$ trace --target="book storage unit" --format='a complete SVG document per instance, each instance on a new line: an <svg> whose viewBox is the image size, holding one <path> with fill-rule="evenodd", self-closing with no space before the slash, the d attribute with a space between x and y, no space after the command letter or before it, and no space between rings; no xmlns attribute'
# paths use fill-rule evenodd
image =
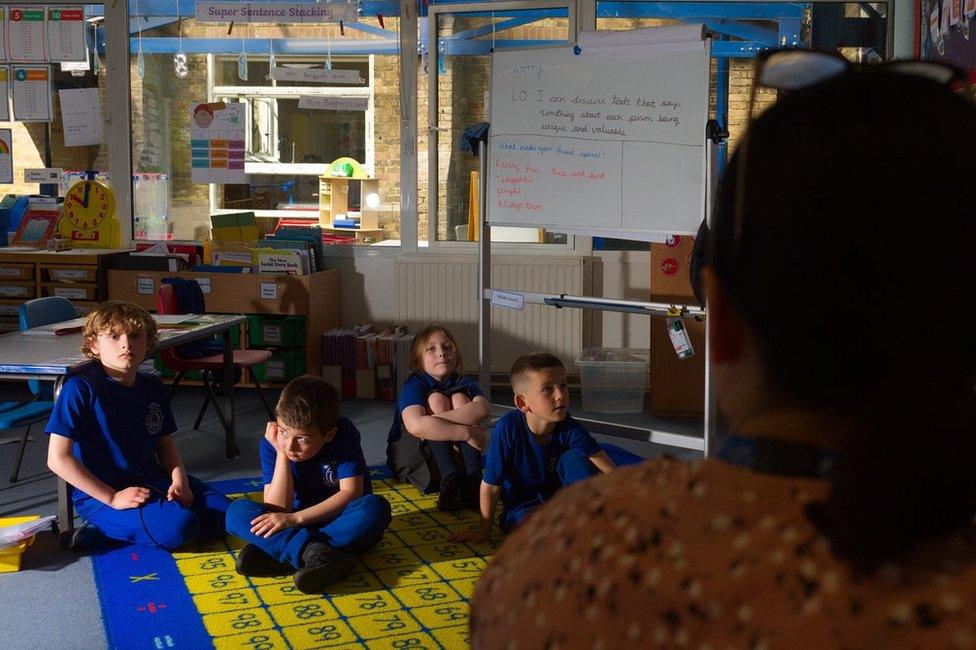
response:
<svg viewBox="0 0 976 650"><path fill-rule="evenodd" d="M246 314L250 317L240 337L241 347L272 350L275 355L265 366L255 366L254 370L260 380L284 381L305 372L320 376L322 361L322 333L339 326L341 318L340 272L335 268L303 276L256 274L143 271L112 271L108 273L109 298L130 300L154 312L156 308L156 293L163 277L179 277L198 281L203 291L208 313Z"/></svg>
<svg viewBox="0 0 976 650"><path fill-rule="evenodd" d="M72 301L80 315L86 313L108 297L106 275L115 258L127 252L119 249L75 249L63 251L33 250L10 250L0 249L0 313L4 317L0 321L0 331L11 331L17 329L16 317L17 309L23 301L46 296L60 296Z"/></svg>

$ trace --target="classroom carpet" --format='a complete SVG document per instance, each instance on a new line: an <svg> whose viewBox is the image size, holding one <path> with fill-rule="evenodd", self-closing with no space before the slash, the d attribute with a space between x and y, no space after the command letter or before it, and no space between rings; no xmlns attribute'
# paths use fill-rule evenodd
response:
<svg viewBox="0 0 976 650"><path fill-rule="evenodd" d="M436 510L436 495L424 495L411 485L397 482L384 467L371 469L374 492L385 497L392 505L393 521L379 546L361 556L355 573L347 580L329 586L326 595L306 595L296 589L290 575L276 578L246 578L234 571L234 557L244 543L231 535L222 540L185 547L172 553L146 547L114 546L93 552L93 566L107 639L111 648L250 648L254 650L331 647L406 648L413 650L468 647L468 603L478 576L503 539L499 534L487 543L448 543L451 533L476 525L479 517L471 511L448 513ZM232 498L262 499L260 479L212 482Z"/></svg>

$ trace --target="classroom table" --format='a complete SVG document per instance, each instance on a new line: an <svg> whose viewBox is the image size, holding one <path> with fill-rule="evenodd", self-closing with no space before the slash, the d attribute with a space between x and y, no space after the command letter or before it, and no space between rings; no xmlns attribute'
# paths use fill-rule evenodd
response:
<svg viewBox="0 0 976 650"><path fill-rule="evenodd" d="M81 331L61 335L14 332L0 335L0 379L33 379L55 382L54 397L55 401L65 377L80 371L93 362L80 352L82 340ZM151 352L222 334L223 338L223 369L224 411L228 416L225 421L225 458L229 460L240 456L236 438L236 413L233 387L234 381L233 351L230 328L245 321L244 315L205 315L167 316L153 315L161 325L158 344ZM67 547L73 530L73 508L67 483L58 478L58 528L62 547ZM173 325L174 321L180 319L181 323Z"/></svg>

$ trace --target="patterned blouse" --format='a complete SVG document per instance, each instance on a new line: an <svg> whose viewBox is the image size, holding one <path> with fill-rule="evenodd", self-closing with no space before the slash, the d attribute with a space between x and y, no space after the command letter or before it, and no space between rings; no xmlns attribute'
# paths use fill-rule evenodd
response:
<svg viewBox="0 0 976 650"><path fill-rule="evenodd" d="M713 459L693 464L667 459L641 464L565 489L507 539L478 582L472 603L471 636L474 648L591 648L596 649L674 647L701 649L844 648L976 648L976 539L970 531L921 549L911 561L883 567L869 578L857 577L831 554L828 542L804 516L804 504L827 497L827 481L763 474Z"/></svg>

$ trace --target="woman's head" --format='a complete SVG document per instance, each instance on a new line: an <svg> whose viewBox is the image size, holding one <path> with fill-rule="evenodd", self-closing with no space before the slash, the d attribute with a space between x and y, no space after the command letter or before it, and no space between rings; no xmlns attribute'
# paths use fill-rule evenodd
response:
<svg viewBox="0 0 976 650"><path fill-rule="evenodd" d="M970 389L976 364L976 339L969 333L973 302L963 299L976 270L976 224L971 217L971 182L976 169L976 109L946 87L908 75L870 70L851 74L784 96L749 129L745 161L737 153L730 162L720 193L712 232L711 268L725 296L754 334L768 387L778 400L845 409L897 392L919 396Z"/></svg>
<svg viewBox="0 0 976 650"><path fill-rule="evenodd" d="M462 370L462 360L460 351L456 338L445 328L437 324L429 324L418 331L415 336L411 350L410 361L410 369L416 371L422 370L436 379L441 380L453 374Z"/></svg>
<svg viewBox="0 0 976 650"><path fill-rule="evenodd" d="M751 415L738 404L749 403L753 414L768 409L797 407L840 416L857 425L844 432L830 500L821 519L839 552L869 562L903 553L923 540L968 524L976 507L976 485L970 467L976 448L973 390L976 362L976 339L970 332L976 309L967 294L976 272L976 222L972 217L972 180L976 175L976 108L944 86L921 78L868 68L786 95L754 122L747 135L748 143L731 160L718 197L711 236L710 265L706 276L719 401L747 420ZM739 382L730 370L743 348L755 359L755 375Z"/></svg>

